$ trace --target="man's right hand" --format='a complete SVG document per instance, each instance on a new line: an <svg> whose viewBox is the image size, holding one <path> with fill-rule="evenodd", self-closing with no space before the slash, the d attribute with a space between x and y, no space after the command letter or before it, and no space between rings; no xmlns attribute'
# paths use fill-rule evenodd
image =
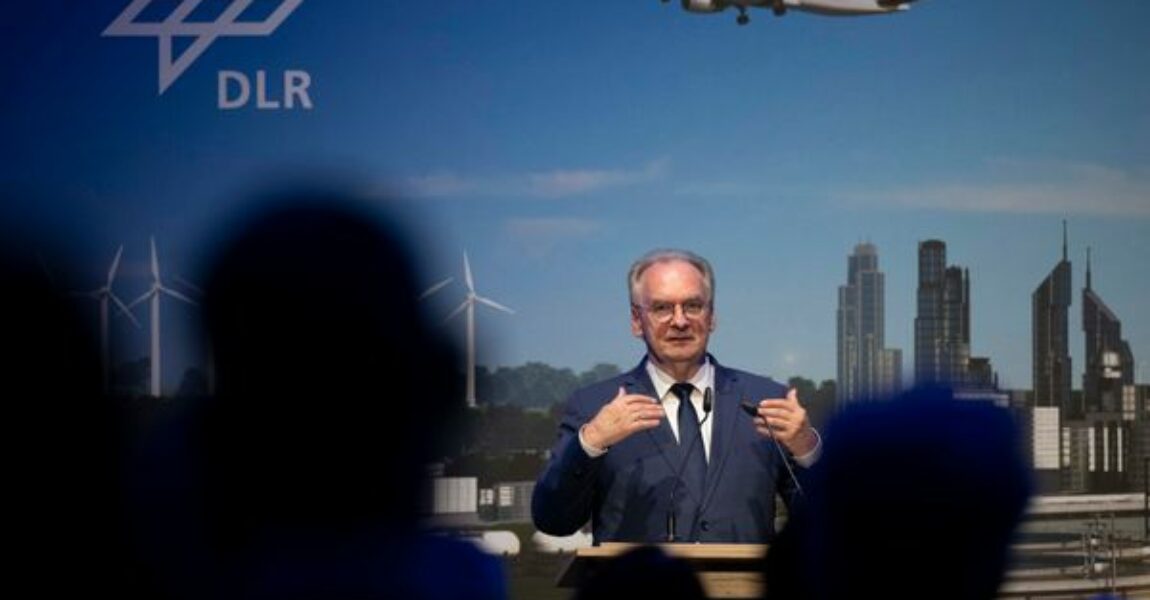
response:
<svg viewBox="0 0 1150 600"><path fill-rule="evenodd" d="M620 386L616 397L602 408L582 429L583 441L592 447L605 450L636 432L657 427L665 415L664 409L653 397L636 394L628 394L624 387Z"/></svg>

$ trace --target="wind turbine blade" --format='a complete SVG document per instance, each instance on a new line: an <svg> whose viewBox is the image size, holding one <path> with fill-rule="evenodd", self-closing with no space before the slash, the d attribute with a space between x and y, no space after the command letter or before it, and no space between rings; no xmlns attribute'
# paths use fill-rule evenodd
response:
<svg viewBox="0 0 1150 600"><path fill-rule="evenodd" d="M454 279L451 277L449 277L444 280L437 283L430 287L419 296L418 300L422 300L432 295L445 286L450 283Z"/></svg>
<svg viewBox="0 0 1150 600"><path fill-rule="evenodd" d="M464 258L465 276L466 285L469 292L474 293L474 283L472 274L469 263L468 256L466 251L464 251L463 258Z"/></svg>
<svg viewBox="0 0 1150 600"><path fill-rule="evenodd" d="M142 327L131 311L115 294L109 293L108 296L123 315L127 317L138 328Z"/></svg>
<svg viewBox="0 0 1150 600"><path fill-rule="evenodd" d="M470 302L470 300L465 300L460 306L443 319L443 323L446 323L466 309Z"/></svg>
<svg viewBox="0 0 1150 600"><path fill-rule="evenodd" d="M475 300L492 308L506 312L510 314L515 314L515 311L494 301L484 297L476 296Z"/></svg>
<svg viewBox="0 0 1150 600"><path fill-rule="evenodd" d="M106 282L106 287L110 288L116 276L121 259L123 249L123 245L121 244L118 249L109 270Z"/></svg>
<svg viewBox="0 0 1150 600"><path fill-rule="evenodd" d="M165 293L175 298L194 306L198 304L197 303L178 291L172 289L161 285L157 289L161 292Z"/></svg>
<svg viewBox="0 0 1150 600"><path fill-rule="evenodd" d="M153 288L143 294L129 303L125 308L129 310L140 303L150 298L153 294L157 293L155 288Z"/></svg>
<svg viewBox="0 0 1150 600"><path fill-rule="evenodd" d="M154 236L149 237L151 253L151 269L154 281L160 281L160 277L158 260Z"/></svg>
<svg viewBox="0 0 1150 600"><path fill-rule="evenodd" d="M203 295L203 289L187 280L177 275L173 278L175 282L188 288L192 291L199 295Z"/></svg>

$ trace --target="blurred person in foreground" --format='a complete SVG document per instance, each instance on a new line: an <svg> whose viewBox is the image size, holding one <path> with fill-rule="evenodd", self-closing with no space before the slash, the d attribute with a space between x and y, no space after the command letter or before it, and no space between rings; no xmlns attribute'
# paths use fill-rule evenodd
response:
<svg viewBox="0 0 1150 600"><path fill-rule="evenodd" d="M153 597L134 549L124 497L125 458L131 435L122 408L102 392L99 353L92 327L96 319L87 299L74 298L52 281L36 250L52 243L54 236L41 229L14 230L9 224L24 222L0 217L0 308L7 317L3 338L5 349L0 366L4 405L3 439L4 509L2 545L7 556L4 583L10 597L53 598L89 595L122 598Z"/></svg>
<svg viewBox="0 0 1150 600"><path fill-rule="evenodd" d="M506 595L501 562L467 542L425 532L419 527L419 507L427 463L434 459L462 406L456 352L433 331L419 306L412 251L395 229L340 195L297 193L280 197L233 232L211 262L205 282L204 310L215 360L217 393L190 418L189 467L204 531L198 534L216 598L501 598Z"/></svg>
<svg viewBox="0 0 1150 600"><path fill-rule="evenodd" d="M1032 490L1016 424L1009 412L986 402L955 400L950 389L928 387L911 390L892 400L851 405L826 425L824 453L809 474L808 501L798 508L767 555L765 567L767 598L833 600L862 597L979 600L996 598L1009 562L1009 547Z"/></svg>
<svg viewBox="0 0 1150 600"><path fill-rule="evenodd" d="M709 261L686 250L654 250L634 261L627 278L632 336L643 340L647 352L634 370L576 391L566 402L551 458L535 487L532 505L535 524L542 532L560 536L574 533L590 520L594 542L768 542L775 536L776 493L791 505L798 492L797 474L817 460L820 441L794 391L768 378L722 366L706 349L716 325L715 278Z"/></svg>

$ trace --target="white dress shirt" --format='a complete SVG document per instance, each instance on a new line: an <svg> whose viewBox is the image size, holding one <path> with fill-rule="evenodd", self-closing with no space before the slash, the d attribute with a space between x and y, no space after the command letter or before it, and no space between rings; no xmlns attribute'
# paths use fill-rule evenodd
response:
<svg viewBox="0 0 1150 600"><path fill-rule="evenodd" d="M666 415L668 423L675 437L679 440L678 421L678 413L680 401L677 395L671 391L672 386L678 382L672 377L658 368L652 361L648 360L646 364L646 369L655 388L656 396L660 399ZM700 420L704 420L705 414L703 408L704 389L712 388L712 399L714 392L714 369L708 358L693 377L686 381L694 386L690 399ZM707 418L701 423L700 430L705 457L709 462L713 419Z"/></svg>

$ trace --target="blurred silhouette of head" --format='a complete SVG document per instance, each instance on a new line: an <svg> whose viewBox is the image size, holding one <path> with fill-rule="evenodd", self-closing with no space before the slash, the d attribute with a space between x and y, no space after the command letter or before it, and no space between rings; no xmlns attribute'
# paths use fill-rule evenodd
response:
<svg viewBox="0 0 1150 600"><path fill-rule="evenodd" d="M1014 420L1007 411L982 401L958 401L944 388L918 388L892 400L852 405L831 421L824 434L824 453L811 471L807 496L768 555L767 578L778 583L768 597L833 599L875 596L886 598L919 597L966 599L995 598L1008 563L1010 543L1030 494L1029 472L1021 456L1021 444Z"/></svg>
<svg viewBox="0 0 1150 600"><path fill-rule="evenodd" d="M425 461L432 457L451 418L462 405L456 355L429 326L418 304L412 252L395 229L340 195L300 193L273 198L269 208L241 225L213 259L206 278L204 307L215 364L217 390L195 435L201 450L211 519L239 544L243 537L285 527L324 530L360 526L366 521L400 526L414 519Z"/></svg>
<svg viewBox="0 0 1150 600"><path fill-rule="evenodd" d="M574 600L632 600L638 598L656 598L660 600L700 600L706 597L698 577L690 563L682 559L670 556L657 546L639 546L608 561L577 590Z"/></svg>

